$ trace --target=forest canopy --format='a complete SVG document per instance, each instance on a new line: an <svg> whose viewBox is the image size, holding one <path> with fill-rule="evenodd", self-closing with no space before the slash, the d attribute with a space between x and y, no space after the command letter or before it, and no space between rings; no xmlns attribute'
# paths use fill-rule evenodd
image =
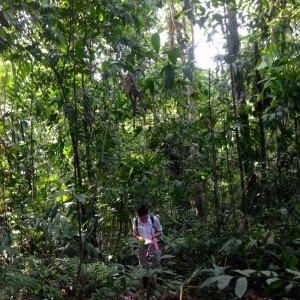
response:
<svg viewBox="0 0 300 300"><path fill-rule="evenodd" d="M299 251L300 233L300 4L294 0L253 1L141 0L120 1L92 0L1 0L0 6L0 299L290 299L297 299L300 285ZM132 223L139 204L147 204L151 212L159 217L163 227L162 267L147 274L155 281L155 288L144 296L139 293L143 271L136 263L136 242L132 235ZM197 56L206 55L197 45L200 38L214 46L219 36L224 42L219 55L214 56L214 67L207 69L197 65ZM157 275L164 283L156 282Z"/></svg>

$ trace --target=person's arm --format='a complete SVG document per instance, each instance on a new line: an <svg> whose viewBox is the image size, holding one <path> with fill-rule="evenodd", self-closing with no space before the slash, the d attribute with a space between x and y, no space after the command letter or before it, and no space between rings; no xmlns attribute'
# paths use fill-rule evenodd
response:
<svg viewBox="0 0 300 300"><path fill-rule="evenodd" d="M155 216L154 217L154 223L156 230L156 231L153 235L154 238L156 238L162 235L162 226L159 219Z"/></svg>
<svg viewBox="0 0 300 300"><path fill-rule="evenodd" d="M138 240L136 241L141 241L139 242L143 241L143 239L140 235L136 234L134 237Z"/></svg>
<svg viewBox="0 0 300 300"><path fill-rule="evenodd" d="M161 236L162 235L162 231L157 231L156 233L152 235L152 236L156 238L157 237Z"/></svg>
<svg viewBox="0 0 300 300"><path fill-rule="evenodd" d="M136 239L136 240L140 242L143 241L143 238L139 235L137 231L135 219L133 222L133 235Z"/></svg>

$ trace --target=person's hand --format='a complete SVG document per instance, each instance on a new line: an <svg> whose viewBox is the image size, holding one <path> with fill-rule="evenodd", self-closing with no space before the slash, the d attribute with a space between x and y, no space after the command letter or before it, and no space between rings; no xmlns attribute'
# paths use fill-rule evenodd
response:
<svg viewBox="0 0 300 300"><path fill-rule="evenodd" d="M134 237L136 238L138 242L141 242L145 240L141 237L142 236L137 235Z"/></svg>
<svg viewBox="0 0 300 300"><path fill-rule="evenodd" d="M152 244L154 239L153 235L152 237L151 235L148 239L147 238L145 244Z"/></svg>
<svg viewBox="0 0 300 300"><path fill-rule="evenodd" d="M156 237L155 235L152 235L150 239L152 244L153 243L154 243L155 249L158 250L159 249Z"/></svg>

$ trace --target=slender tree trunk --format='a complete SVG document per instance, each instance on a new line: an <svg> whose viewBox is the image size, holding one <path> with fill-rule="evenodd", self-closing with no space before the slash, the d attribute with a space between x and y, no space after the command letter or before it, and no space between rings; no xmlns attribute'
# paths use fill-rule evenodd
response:
<svg viewBox="0 0 300 300"><path fill-rule="evenodd" d="M255 94L260 94L261 96L259 100L255 102L255 108L257 113L259 125L260 139L259 138L260 146L260 159L262 166L263 170L265 170L266 166L266 150L265 133L263 116L263 112L266 107L265 106L263 102L262 95L263 88L261 75L260 74L259 70L256 69L255 74L255 82L254 84L255 88L254 90ZM254 48L255 66L257 66L258 62L260 59L260 55L259 51L258 42L254 42Z"/></svg>
<svg viewBox="0 0 300 300"><path fill-rule="evenodd" d="M235 92L235 96L238 106L238 110L239 116L241 123L240 129L241 137L241 153L243 162L243 166L245 174L252 171L250 164L249 156L252 152L250 141L250 130L248 114L245 111L247 107L246 98L246 93L244 85L244 77L237 60L240 48L240 44L238 30L237 14L235 1L230 1L227 6L228 20L228 34L229 55L233 65L233 80Z"/></svg>
<svg viewBox="0 0 300 300"><path fill-rule="evenodd" d="M115 242L115 248L113 254L114 256L118 248L119 241L121 240L123 225L124 207L124 196L122 193L120 196L120 209L118 214L119 218L119 228L118 232L117 239Z"/></svg>
<svg viewBox="0 0 300 300"><path fill-rule="evenodd" d="M300 116L296 116L298 117L295 117L295 130L296 134L295 137L296 141L295 142L298 155L297 156L297 160L296 164L297 168L297 176L299 183L300 181Z"/></svg>
<svg viewBox="0 0 300 300"><path fill-rule="evenodd" d="M175 40L175 33L177 25L177 21L175 18L175 10L173 1L170 1L169 8L169 20L170 18L169 25L169 44L170 50L172 50L176 47Z"/></svg>
<svg viewBox="0 0 300 300"><path fill-rule="evenodd" d="M253 166L251 162L252 150L251 144L249 120L247 112L246 93L244 85L244 81L243 74L237 61L240 48L240 44L238 30L237 13L235 0L228 0L225 2L226 12L226 26L228 49L230 64L234 106L236 107L236 119L237 123L240 123L239 132L236 127L236 134L240 165L242 196L242 208L245 213L247 213L249 204L246 199L246 195L250 188L249 184L250 180L249 179L253 173ZM245 190L244 178L247 180L247 190Z"/></svg>
<svg viewBox="0 0 300 300"><path fill-rule="evenodd" d="M214 129L215 123L213 115L213 111L211 105L211 72L209 69L209 93L208 97L209 103L210 128L211 141L212 153L212 174L213 178L214 194L214 200L216 215L217 222L219 234L221 233L220 212L220 204L218 186L218 180L217 163L217 159L215 141L215 133Z"/></svg>
<svg viewBox="0 0 300 300"><path fill-rule="evenodd" d="M34 124L33 119L34 121L33 110L33 105L34 99L32 94L31 93L30 104L30 151L29 149L30 157L30 172L32 185L31 194L32 202L36 197L36 186L34 160L35 159L34 154L35 154L34 147L34 139L33 135L34 131ZM31 75L32 84L33 86L33 78ZM31 74L33 71L34 70L31 70Z"/></svg>

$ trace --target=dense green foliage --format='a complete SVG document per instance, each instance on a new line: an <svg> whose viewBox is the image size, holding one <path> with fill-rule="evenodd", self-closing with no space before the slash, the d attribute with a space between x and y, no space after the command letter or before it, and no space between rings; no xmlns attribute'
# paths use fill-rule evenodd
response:
<svg viewBox="0 0 300 300"><path fill-rule="evenodd" d="M131 235L131 224L137 205L146 202L152 212L160 217L164 231L163 268L147 272L154 282L158 274L164 283L156 282L154 291L149 291L145 298L165 299L189 297L193 299L297 299L300 286L300 101L300 5L294 0L262 1L198 1L194 0L122 1L35 0L17 1L2 0L0 4L0 88L0 273L0 299L122 299L127 291L138 293L142 277L147 273L136 265L135 242ZM195 29L203 28L212 42L217 31L223 35L225 54L215 57L215 70L204 70L198 67L195 58Z"/></svg>

